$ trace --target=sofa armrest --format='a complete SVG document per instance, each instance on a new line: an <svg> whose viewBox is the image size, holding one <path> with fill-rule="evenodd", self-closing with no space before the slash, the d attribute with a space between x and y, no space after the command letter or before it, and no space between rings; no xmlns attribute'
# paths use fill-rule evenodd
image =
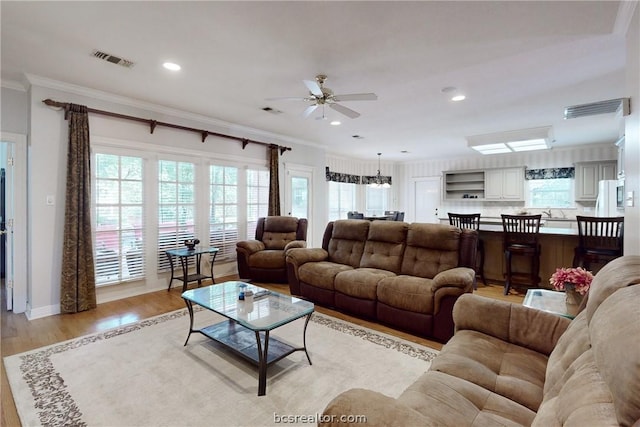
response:
<svg viewBox="0 0 640 427"><path fill-rule="evenodd" d="M237 241L236 246L237 251L241 251L246 254L249 255L256 252L260 251L265 250L265 246L263 242L256 240L249 240L245 241Z"/></svg>
<svg viewBox="0 0 640 427"><path fill-rule="evenodd" d="M474 330L529 349L548 355L552 352L558 340L570 323L569 319L539 310L501 300L497 300L472 294L465 294L458 299L453 310L453 317L456 332L463 330Z"/></svg>
<svg viewBox="0 0 640 427"><path fill-rule="evenodd" d="M319 248L294 248L286 252L286 262L292 264L298 267L308 262L317 262L324 261L328 259L328 252L323 249Z"/></svg>
<svg viewBox="0 0 640 427"><path fill-rule="evenodd" d="M438 273L433 279L434 290L435 289L441 288L446 286L460 288L464 290L473 290L473 283L475 279L475 272L473 269L465 267L457 267Z"/></svg>
<svg viewBox="0 0 640 427"><path fill-rule="evenodd" d="M298 272L299 267L308 262L318 262L328 260L328 253L326 250L319 248L292 248L285 252L285 258L287 273L287 278L289 285L290 291L292 295L301 295L300 282Z"/></svg>
<svg viewBox="0 0 640 427"><path fill-rule="evenodd" d="M370 425L375 426L421 426L436 425L429 422L422 414L390 397L374 391L355 388L346 391L340 394L329 403L318 421L318 426Z"/></svg>
<svg viewBox="0 0 640 427"><path fill-rule="evenodd" d="M297 248L306 248L306 241L300 240L295 240L286 244L284 248L285 254L288 250L292 249Z"/></svg>

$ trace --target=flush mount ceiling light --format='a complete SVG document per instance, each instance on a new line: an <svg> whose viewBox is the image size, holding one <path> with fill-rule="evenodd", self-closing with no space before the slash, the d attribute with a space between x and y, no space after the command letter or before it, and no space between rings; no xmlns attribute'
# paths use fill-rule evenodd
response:
<svg viewBox="0 0 640 427"><path fill-rule="evenodd" d="M175 63L171 62L167 62L163 63L163 65L164 68L172 71L179 71L181 68L181 66Z"/></svg>
<svg viewBox="0 0 640 427"><path fill-rule="evenodd" d="M551 139L551 126L543 127L494 133L467 137L468 146L484 155L538 150L549 149L549 142Z"/></svg>
<svg viewBox="0 0 640 427"><path fill-rule="evenodd" d="M382 178L381 174L380 163L380 159L381 153L377 153L378 159L378 167L377 174L374 181L369 184L370 187L375 188L390 188L390 184L384 179Z"/></svg>

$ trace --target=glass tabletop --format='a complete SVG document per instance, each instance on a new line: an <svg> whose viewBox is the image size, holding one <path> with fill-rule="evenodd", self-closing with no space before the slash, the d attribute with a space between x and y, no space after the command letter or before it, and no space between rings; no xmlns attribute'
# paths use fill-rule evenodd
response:
<svg viewBox="0 0 640 427"><path fill-rule="evenodd" d="M575 316L567 310L565 293L561 292L543 289L529 289L522 304L527 307L534 308L554 314L573 319Z"/></svg>
<svg viewBox="0 0 640 427"><path fill-rule="evenodd" d="M249 329L254 330L271 330L311 313L314 311L314 304L304 300L272 291L244 282L231 281L215 285L185 291L181 296L186 300L220 314L239 323ZM246 286L245 290L252 290L255 296L252 300L239 300L240 286ZM264 295L259 294L266 291Z"/></svg>
<svg viewBox="0 0 640 427"><path fill-rule="evenodd" d="M219 249L215 247L196 247L193 249L182 248L180 249L172 249L166 250L166 254L167 253L173 256L178 256L183 257L196 255L201 254L210 253L214 253L219 251Z"/></svg>

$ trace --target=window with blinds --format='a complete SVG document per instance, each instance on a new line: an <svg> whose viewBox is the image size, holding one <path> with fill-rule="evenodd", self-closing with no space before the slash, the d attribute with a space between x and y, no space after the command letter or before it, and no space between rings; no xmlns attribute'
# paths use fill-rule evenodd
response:
<svg viewBox="0 0 640 427"><path fill-rule="evenodd" d="M190 162L167 160L158 160L158 213L157 254L159 272L170 270L170 264L165 251L172 248L183 248L185 239L199 238L197 231L195 214L196 210L196 181L195 177L196 165Z"/></svg>
<svg viewBox="0 0 640 427"><path fill-rule="evenodd" d="M94 231L94 255L96 282L97 286L142 278L145 272L144 253L145 248L144 231L144 163L142 158L138 157L101 153L95 153L93 205Z"/></svg>
<svg viewBox="0 0 640 427"><path fill-rule="evenodd" d="M357 185L352 183L329 181L328 183L329 189L328 194L329 206L328 204L329 214L329 221L333 221L339 219L347 219L347 212L356 210L356 195Z"/></svg>
<svg viewBox="0 0 640 427"><path fill-rule="evenodd" d="M238 240L239 230L238 223L239 219L238 216L239 168L232 166L210 165L210 172L209 245L220 249L215 260L235 259L235 245Z"/></svg>
<svg viewBox="0 0 640 427"><path fill-rule="evenodd" d="M267 216L268 212L269 184L270 174L268 170L256 170L248 169L246 174L247 176L247 214L246 239L250 240L255 239L255 234L258 218Z"/></svg>

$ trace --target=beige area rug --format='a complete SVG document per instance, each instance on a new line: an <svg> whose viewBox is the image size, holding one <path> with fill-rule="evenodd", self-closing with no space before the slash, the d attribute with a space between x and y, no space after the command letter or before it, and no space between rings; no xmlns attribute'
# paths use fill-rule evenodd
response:
<svg viewBox="0 0 640 427"><path fill-rule="evenodd" d="M312 317L307 330L307 347L313 364L309 365L303 352L296 352L269 367L266 396L257 397L257 368L225 350L201 334L192 334L187 347L183 346L189 328L189 316L185 309L124 326L5 358L4 362L20 418L24 426L48 425L135 426L274 426L278 418L286 417L289 425L295 416L309 416L305 425L316 425L313 421L336 394L353 387L369 388L396 397L429 367L436 351L416 344L316 313ZM303 318L272 331L277 337L296 346L302 346ZM223 318L203 309L195 313L195 327L206 326Z"/></svg>

